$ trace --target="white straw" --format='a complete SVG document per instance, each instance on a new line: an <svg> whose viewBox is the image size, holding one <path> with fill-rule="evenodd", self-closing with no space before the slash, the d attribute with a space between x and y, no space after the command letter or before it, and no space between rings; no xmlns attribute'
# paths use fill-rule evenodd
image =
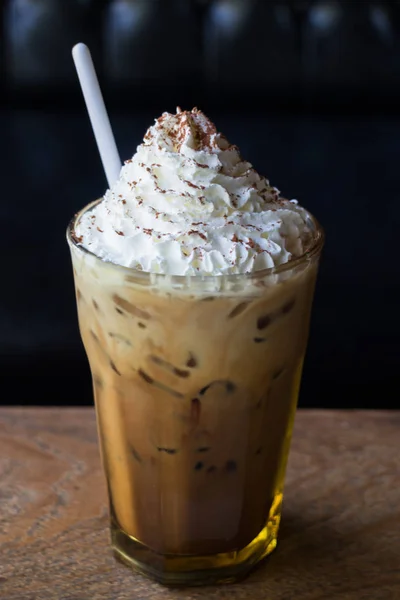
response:
<svg viewBox="0 0 400 600"><path fill-rule="evenodd" d="M81 87L97 144L107 179L110 188L119 177L121 166L121 162L100 88L90 52L88 47L82 43L78 43L72 48L72 53Z"/></svg>

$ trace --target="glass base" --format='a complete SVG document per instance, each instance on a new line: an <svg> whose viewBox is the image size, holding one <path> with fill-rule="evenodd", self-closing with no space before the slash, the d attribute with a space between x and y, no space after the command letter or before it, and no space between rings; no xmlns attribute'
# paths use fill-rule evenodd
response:
<svg viewBox="0 0 400 600"><path fill-rule="evenodd" d="M116 558L132 568L164 585L177 586L192 586L233 583L242 579L249 573L251 569L274 550L277 544L277 538L281 514L282 494L278 494L275 498L266 525L254 539L244 548L230 552L211 555L198 556L188 555L163 555L155 552L131 536L122 531L115 523L111 522L111 534L113 551Z"/></svg>

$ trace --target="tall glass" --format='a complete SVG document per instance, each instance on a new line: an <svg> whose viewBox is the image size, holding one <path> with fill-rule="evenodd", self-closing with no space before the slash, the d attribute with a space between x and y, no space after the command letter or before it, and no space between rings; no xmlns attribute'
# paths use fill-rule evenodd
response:
<svg viewBox="0 0 400 600"><path fill-rule="evenodd" d="M228 276L173 276L150 274L105 262L80 246L74 231L79 213L69 225L68 239L73 261L80 330L91 368L103 464L108 485L113 552L126 563L165 584L204 584L235 581L275 548L281 514L283 484L308 334L310 313L319 258L323 243L323 232L312 215L308 216L315 240L305 255L284 265L252 274Z"/></svg>

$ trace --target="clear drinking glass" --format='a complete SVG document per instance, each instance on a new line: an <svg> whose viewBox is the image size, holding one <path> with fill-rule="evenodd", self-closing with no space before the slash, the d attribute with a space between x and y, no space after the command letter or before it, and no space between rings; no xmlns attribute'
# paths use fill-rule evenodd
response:
<svg viewBox="0 0 400 600"><path fill-rule="evenodd" d="M229 276L171 276L147 273L105 262L80 246L74 228L82 213L93 208L94 202L72 220L67 233L73 264L80 330L92 372L101 453L107 481L110 506L112 546L116 557L164 584L201 584L235 582L275 548L281 515L283 485L307 339L314 287L324 234L316 220L309 214L309 222L315 241L303 256L283 265L255 273Z"/></svg>

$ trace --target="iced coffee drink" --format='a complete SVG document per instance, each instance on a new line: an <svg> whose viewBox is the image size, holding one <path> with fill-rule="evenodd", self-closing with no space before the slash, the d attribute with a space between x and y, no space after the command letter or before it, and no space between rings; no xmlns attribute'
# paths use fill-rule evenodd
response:
<svg viewBox="0 0 400 600"><path fill-rule="evenodd" d="M119 558L165 584L194 584L233 581L247 573L251 567L275 548L281 512L283 484L309 326L309 317L323 235L315 219L294 201L285 200L240 154L200 111L181 112L163 114L149 129L132 159L125 162L118 181L106 194L75 217L68 232L74 270L80 329L92 372L101 449L109 494L113 550Z"/></svg>

